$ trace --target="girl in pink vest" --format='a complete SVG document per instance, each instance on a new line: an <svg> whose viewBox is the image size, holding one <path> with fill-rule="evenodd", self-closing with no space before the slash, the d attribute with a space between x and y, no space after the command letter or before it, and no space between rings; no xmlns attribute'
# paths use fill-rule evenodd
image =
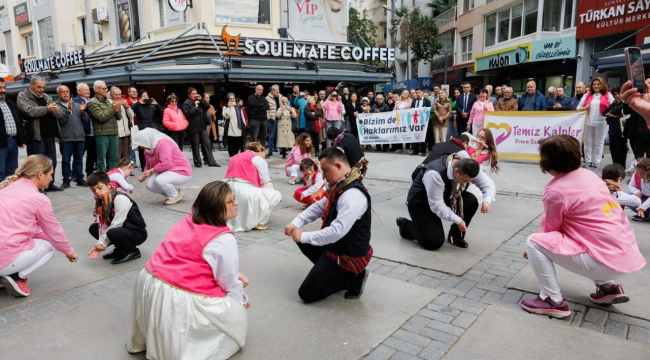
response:
<svg viewBox="0 0 650 360"><path fill-rule="evenodd" d="M258 142L252 142L246 146L245 151L235 155L231 159L224 180L231 188L237 198L240 205L238 215L228 222L228 226L234 231L264 230L268 228L267 224L272 210L281 200L281 193L274 189L272 185L267 163L264 159L266 155L266 149Z"/></svg>
<svg viewBox="0 0 650 360"><path fill-rule="evenodd" d="M289 184L294 185L300 176L300 164L303 159L310 158L313 148L312 139L309 133L304 132L297 136L295 145L292 149L285 163L285 169L286 173L289 178Z"/></svg>
<svg viewBox="0 0 650 360"><path fill-rule="evenodd" d="M120 160L115 168L107 172L111 181L110 180L110 185L115 188L119 191L126 193L132 192L133 186L127 181L135 167L135 164L129 159L124 158Z"/></svg>
<svg viewBox="0 0 650 360"><path fill-rule="evenodd" d="M584 132L584 167L599 168L602 157L604 147L604 143L608 130L608 126L606 122L606 117L601 114L614 102L614 97L608 90L608 86L604 79L596 77L592 79L589 88L589 92L583 96L577 108L578 111L587 111L587 120Z"/></svg>
<svg viewBox="0 0 650 360"><path fill-rule="evenodd" d="M191 359L196 360L228 359L244 346L247 332L247 311L251 304L243 290L248 284L248 279L238 272L238 249L235 237L225 223L237 215L238 204L233 193L225 182L216 181L207 184L200 192L192 207L191 213L174 226L157 248L136 281L132 306L132 321L131 336L126 347L129 353L146 352L146 359L169 360Z"/></svg>
<svg viewBox="0 0 650 360"><path fill-rule="evenodd" d="M641 205L637 207L630 208L637 214L633 216L633 220L638 221L650 221L650 181L648 178L650 174L650 159L646 158L641 158L634 162L635 173L629 182L628 185L629 192L640 199Z"/></svg>
<svg viewBox="0 0 650 360"><path fill-rule="evenodd" d="M467 150L469 157L477 161L480 165L482 171L487 174L494 173L498 173L499 169L498 162L498 155L496 145L490 129L485 128L478 130L478 134L475 138L471 133L465 133L470 139L469 146Z"/></svg>
<svg viewBox="0 0 650 360"><path fill-rule="evenodd" d="M630 301L621 286L615 280L628 273L637 271L644 267L646 262L639 250L634 233L624 211L612 196L605 183L593 172L580 168L580 142L569 135L559 135L550 137L540 142L540 168L554 177L545 188L543 201L544 211L540 231L529 236L524 257L528 258L541 292L537 298L524 300L521 305L528 312L560 318L569 317L571 313L567 302L563 299L557 279L554 264L559 265L570 271L588 278L596 284L596 291L588 296L595 304L615 304Z"/></svg>
<svg viewBox="0 0 650 360"><path fill-rule="evenodd" d="M300 165L300 169L304 177L304 185L296 190L293 195L294 199L305 205L304 206L305 209L314 203L327 196L324 179L321 171L319 171L317 166L312 159L303 159Z"/></svg>

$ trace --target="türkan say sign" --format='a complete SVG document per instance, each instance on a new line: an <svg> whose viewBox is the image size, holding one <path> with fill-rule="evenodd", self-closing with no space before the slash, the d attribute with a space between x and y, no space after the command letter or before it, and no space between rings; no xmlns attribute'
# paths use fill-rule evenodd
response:
<svg viewBox="0 0 650 360"><path fill-rule="evenodd" d="M582 0L578 2L578 10L576 22L577 29L576 40L597 37L617 33L637 30L641 29L650 24L650 0Z"/></svg>

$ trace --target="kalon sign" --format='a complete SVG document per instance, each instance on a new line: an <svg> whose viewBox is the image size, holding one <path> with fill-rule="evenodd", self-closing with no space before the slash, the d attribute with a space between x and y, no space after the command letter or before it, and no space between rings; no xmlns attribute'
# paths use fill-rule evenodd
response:
<svg viewBox="0 0 650 360"><path fill-rule="evenodd" d="M577 25L576 40L597 37L617 33L638 30L650 25L650 0L582 0L578 2ZM643 33L637 36L637 44L643 43Z"/></svg>

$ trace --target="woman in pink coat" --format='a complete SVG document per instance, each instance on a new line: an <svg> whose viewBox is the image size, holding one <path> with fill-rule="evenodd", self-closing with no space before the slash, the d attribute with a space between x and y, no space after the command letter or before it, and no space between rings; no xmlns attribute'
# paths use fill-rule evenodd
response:
<svg viewBox="0 0 650 360"><path fill-rule="evenodd" d="M167 130L167 135L176 142L182 152L185 135L185 131L189 124L182 111L177 105L178 103L178 99L176 95L172 94L168 96L167 101L168 106L163 113L163 125Z"/></svg>
<svg viewBox="0 0 650 360"><path fill-rule="evenodd" d="M166 196L165 205L172 205L177 203L182 199L183 193L178 187L188 182L192 177L192 169L189 161L170 137L152 128L147 128L136 133L132 144L134 149L140 147L144 149L146 160L146 165L144 174L137 179L142 182L150 178L146 184L148 190L152 192Z"/></svg>
<svg viewBox="0 0 650 360"><path fill-rule="evenodd" d="M311 154L313 149L311 137L309 133L304 132L297 136L295 145L291 151L285 163L285 169L286 173L289 178L289 184L294 185L298 179L302 174L300 170L300 164L303 159L307 158L311 158ZM315 159L313 159L318 166L318 161Z"/></svg>
<svg viewBox="0 0 650 360"><path fill-rule="evenodd" d="M544 211L540 231L529 236L524 257L528 258L541 292L537 298L524 300L521 305L528 312L560 318L568 317L571 313L568 304L562 297L556 276L554 263L570 271L588 278L596 284L596 291L588 296L592 302L598 304L615 304L630 301L621 286L614 281L625 274L640 270L647 263L639 250L634 233L624 212L605 184L595 173L581 168L580 142L569 135L559 135L550 137L540 142L540 166L543 172L548 173L554 177L545 188L544 199Z"/></svg>
<svg viewBox="0 0 650 360"><path fill-rule="evenodd" d="M472 134L477 135L480 129L484 127L484 117L486 111L494 111L493 103L489 101L488 97L489 95L487 89L481 89L480 92L478 101L476 101L472 107L468 123L466 130L468 131L472 130Z"/></svg>

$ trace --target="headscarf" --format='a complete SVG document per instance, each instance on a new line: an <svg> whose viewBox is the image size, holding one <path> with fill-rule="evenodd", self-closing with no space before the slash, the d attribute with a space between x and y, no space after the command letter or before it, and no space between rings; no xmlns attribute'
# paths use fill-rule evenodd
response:
<svg viewBox="0 0 650 360"><path fill-rule="evenodd" d="M173 141L170 137L157 130L153 128L147 128L137 132L133 138L132 143L132 148L136 149L141 146L141 147L149 149L148 153L153 153L154 150L158 142L162 139L168 139Z"/></svg>

